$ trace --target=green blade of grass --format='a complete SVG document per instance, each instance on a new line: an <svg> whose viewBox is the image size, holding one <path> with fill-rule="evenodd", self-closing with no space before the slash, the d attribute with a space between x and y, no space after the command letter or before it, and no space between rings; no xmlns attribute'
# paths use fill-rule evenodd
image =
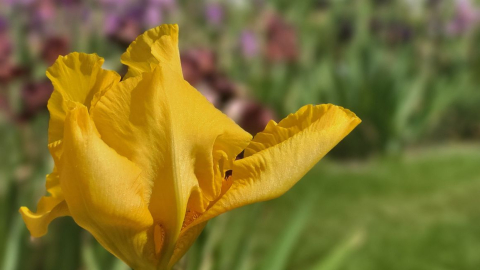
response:
<svg viewBox="0 0 480 270"><path fill-rule="evenodd" d="M300 205L295 215L291 217L290 223L286 227L284 231L280 237L278 242L273 245L272 248L260 265L259 270L278 270L287 269L289 259L290 255L294 249L303 230L309 219L314 200L312 196L306 196L305 200Z"/></svg>
<svg viewBox="0 0 480 270"><path fill-rule="evenodd" d="M0 269L8 270L12 270L16 269L20 258L19 259L20 246L21 242L22 234L25 228L22 223L22 219L20 213L14 217L14 221L12 224L10 232L7 241L2 267Z"/></svg>
<svg viewBox="0 0 480 270"><path fill-rule="evenodd" d="M365 236L363 231L357 231L351 236L346 239L337 246L327 257L323 258L318 262L315 265L311 270L335 270L339 269L350 255L364 242Z"/></svg>

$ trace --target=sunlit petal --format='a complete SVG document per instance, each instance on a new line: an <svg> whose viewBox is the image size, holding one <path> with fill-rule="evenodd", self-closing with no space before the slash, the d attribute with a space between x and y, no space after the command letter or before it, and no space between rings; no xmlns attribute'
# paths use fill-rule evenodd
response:
<svg viewBox="0 0 480 270"><path fill-rule="evenodd" d="M208 203L220 194L222 182L222 176L216 177L215 172L229 169L229 163L248 143L251 137L226 116L216 109L196 90L183 80L182 76L167 67L159 67L151 73L146 73L126 80L110 90L101 98L91 113L103 140L120 154L137 164L145 173L143 180L151 186L149 197L149 207L156 224L160 225L165 232L162 254L168 264L168 259L173 253L187 209L191 208L196 211L203 212Z"/></svg>
<svg viewBox="0 0 480 270"><path fill-rule="evenodd" d="M299 111L289 116L277 124L272 121L267 125L266 129L255 137L245 151L245 158L238 160L234 163L231 187L226 192L216 203L189 226L194 226L229 210L245 205L278 197L287 191L297 182L326 154L360 123L360 119L351 112L340 107L329 104L314 106L310 105L302 107Z"/></svg>

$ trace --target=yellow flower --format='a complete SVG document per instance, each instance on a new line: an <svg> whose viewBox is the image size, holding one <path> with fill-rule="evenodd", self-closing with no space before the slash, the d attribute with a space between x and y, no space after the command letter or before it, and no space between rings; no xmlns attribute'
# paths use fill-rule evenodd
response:
<svg viewBox="0 0 480 270"><path fill-rule="evenodd" d="M135 269L170 269L184 254L200 233L208 220L222 213L247 204L276 198L288 190L331 149L361 122L351 111L332 105L308 105L277 123L273 121L252 140L251 136L213 106L196 90L183 79L178 50L178 25L163 25L146 32L135 40L121 57L121 61L130 68L122 81L117 73L102 69L103 59L95 55L75 53L59 58L47 73L55 88L48 104L51 117L49 125L49 149L55 163L54 171L46 177L46 187L50 195L40 198L36 214L23 206L20 211L32 236L39 237L46 234L49 223L57 217L71 216L77 224L88 231L110 252ZM243 150L244 158L235 160Z"/></svg>

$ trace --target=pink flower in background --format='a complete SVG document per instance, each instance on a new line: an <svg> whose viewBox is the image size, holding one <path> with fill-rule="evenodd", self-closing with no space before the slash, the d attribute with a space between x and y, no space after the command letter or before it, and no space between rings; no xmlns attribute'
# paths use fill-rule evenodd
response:
<svg viewBox="0 0 480 270"><path fill-rule="evenodd" d="M212 25L218 26L219 25L223 22L224 16L224 10L222 5L218 3L211 3L207 5L205 9L205 14L207 21L208 22Z"/></svg>
<svg viewBox="0 0 480 270"><path fill-rule="evenodd" d="M56 8L55 3L51 0L37 0L36 3L34 10L35 8L35 13L39 20L43 22L45 21L52 20L55 16Z"/></svg>
<svg viewBox="0 0 480 270"><path fill-rule="evenodd" d="M258 53L259 49L259 46L257 38L255 35L255 33L249 30L244 30L241 34L240 41L240 45L242 53L244 57L249 58L255 57Z"/></svg>
<svg viewBox="0 0 480 270"><path fill-rule="evenodd" d="M455 15L452 21L448 24L447 28L447 32L451 34L460 34L470 30L479 23L480 19L480 10L473 4L471 0L457 0L455 4L456 8Z"/></svg>

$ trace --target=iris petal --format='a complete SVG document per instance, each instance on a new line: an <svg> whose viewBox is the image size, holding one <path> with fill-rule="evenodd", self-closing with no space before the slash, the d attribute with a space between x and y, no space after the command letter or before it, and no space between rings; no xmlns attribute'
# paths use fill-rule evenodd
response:
<svg viewBox="0 0 480 270"><path fill-rule="evenodd" d="M35 213L31 212L27 207L21 207L20 212L25 223L30 233L34 237L40 237L46 234L48 230L48 225L56 218L69 215L69 211L67 206L64 200L60 201L52 197L43 196L40 200L37 207L39 209L46 209L44 210L39 210Z"/></svg>
<svg viewBox="0 0 480 270"><path fill-rule="evenodd" d="M158 67L151 73L146 73L126 80L110 90L101 98L91 113L103 140L120 154L137 164L144 172L144 181L150 185L149 207L156 224L162 227L165 233L162 252L163 264L167 264L175 248L187 209L203 212L208 202L216 198L220 193L223 178L215 177L215 169L222 162L221 171L229 168L228 164L248 143L251 137L231 120L215 108L196 90L183 80L181 75L167 67Z"/></svg>
<svg viewBox="0 0 480 270"><path fill-rule="evenodd" d="M203 230L207 223L208 222L205 222L198 224L187 231L181 233L179 238L176 244L175 249L173 255L170 260L168 269L172 268L185 254L195 241Z"/></svg>
<svg viewBox="0 0 480 270"><path fill-rule="evenodd" d="M126 158L121 156L101 140L94 124L89 115L86 107L78 103L70 103L65 122L65 131L63 144L64 150L62 157L62 169L60 175L60 184L71 214L77 224L90 232L105 248L135 269L154 269L156 261L153 220L143 194L144 186L140 179L141 170L133 163Z"/></svg>
<svg viewBox="0 0 480 270"><path fill-rule="evenodd" d="M181 73L180 59L178 49L178 25L174 24L174 25L165 24L149 30L137 37L135 41L133 41L121 57L121 62L129 67L128 71L124 78L128 78L137 76L144 72L151 72L157 65L168 66L177 73Z"/></svg>
<svg viewBox="0 0 480 270"><path fill-rule="evenodd" d="M99 98L95 96L105 92L108 88L115 84L120 80L120 76L116 72L102 69L103 59L95 54L73 53L68 55L59 57L55 63L47 70L47 76L53 84L54 90L48 102L48 108L50 112L49 133L49 144L62 139L64 130L63 123L68 109L65 101L79 102L89 108L92 101Z"/></svg>
<svg viewBox="0 0 480 270"><path fill-rule="evenodd" d="M50 196L43 196L37 204L37 212L35 213L31 212L27 207L20 207L20 212L27 227L33 237L40 237L46 234L48 230L48 226L55 218L69 215L69 209L65 202L59 183L59 176L55 168L54 171L46 177L46 184L47 190L50 194Z"/></svg>
<svg viewBox="0 0 480 270"><path fill-rule="evenodd" d="M306 106L278 123L272 122L252 140L250 135L219 111L183 79L178 48L178 25L163 25L145 32L135 40L121 57L121 61L129 67L123 82L117 73L101 69L104 60L96 55L74 53L60 58L46 72L55 87L48 105L50 113L49 136L49 149L55 163L54 171L47 177L46 186L50 196L41 197L35 214L23 206L20 211L32 235L41 236L46 233L49 223L57 217L71 215L78 225L89 231L106 249L135 269L170 269L185 253L199 235L209 219L229 210L248 204L278 197L289 189L361 121L348 110L332 105ZM244 159L234 159L244 149ZM225 180L227 169L234 172Z"/></svg>
<svg viewBox="0 0 480 270"><path fill-rule="evenodd" d="M51 195L42 197L37 206L37 212L33 213L24 206L20 210L29 230L34 237L38 237L46 234L49 223L54 219L58 217L69 215L69 209L63 198L63 193L59 183L60 159L63 151L62 144L65 117L68 110L66 103L70 101L82 103L87 107L114 84L120 80L120 76L115 72L102 69L103 59L94 54L73 53L63 57L62 55L47 71L47 75L54 85L54 90L49 101L48 106L50 112L49 135L49 143L48 147L55 162L55 167L53 172L47 176L46 186L47 190Z"/></svg>
<svg viewBox="0 0 480 270"><path fill-rule="evenodd" d="M278 197L287 191L297 182L326 154L361 122L353 113L340 107L329 104L315 106L309 105L303 107L294 114L290 115L278 124L272 121L267 125L266 129L255 137L245 151L245 158L235 161L233 168L232 182L231 186L217 202L195 221L191 223L189 227L195 226L220 214L238 207L256 202L268 200Z"/></svg>

